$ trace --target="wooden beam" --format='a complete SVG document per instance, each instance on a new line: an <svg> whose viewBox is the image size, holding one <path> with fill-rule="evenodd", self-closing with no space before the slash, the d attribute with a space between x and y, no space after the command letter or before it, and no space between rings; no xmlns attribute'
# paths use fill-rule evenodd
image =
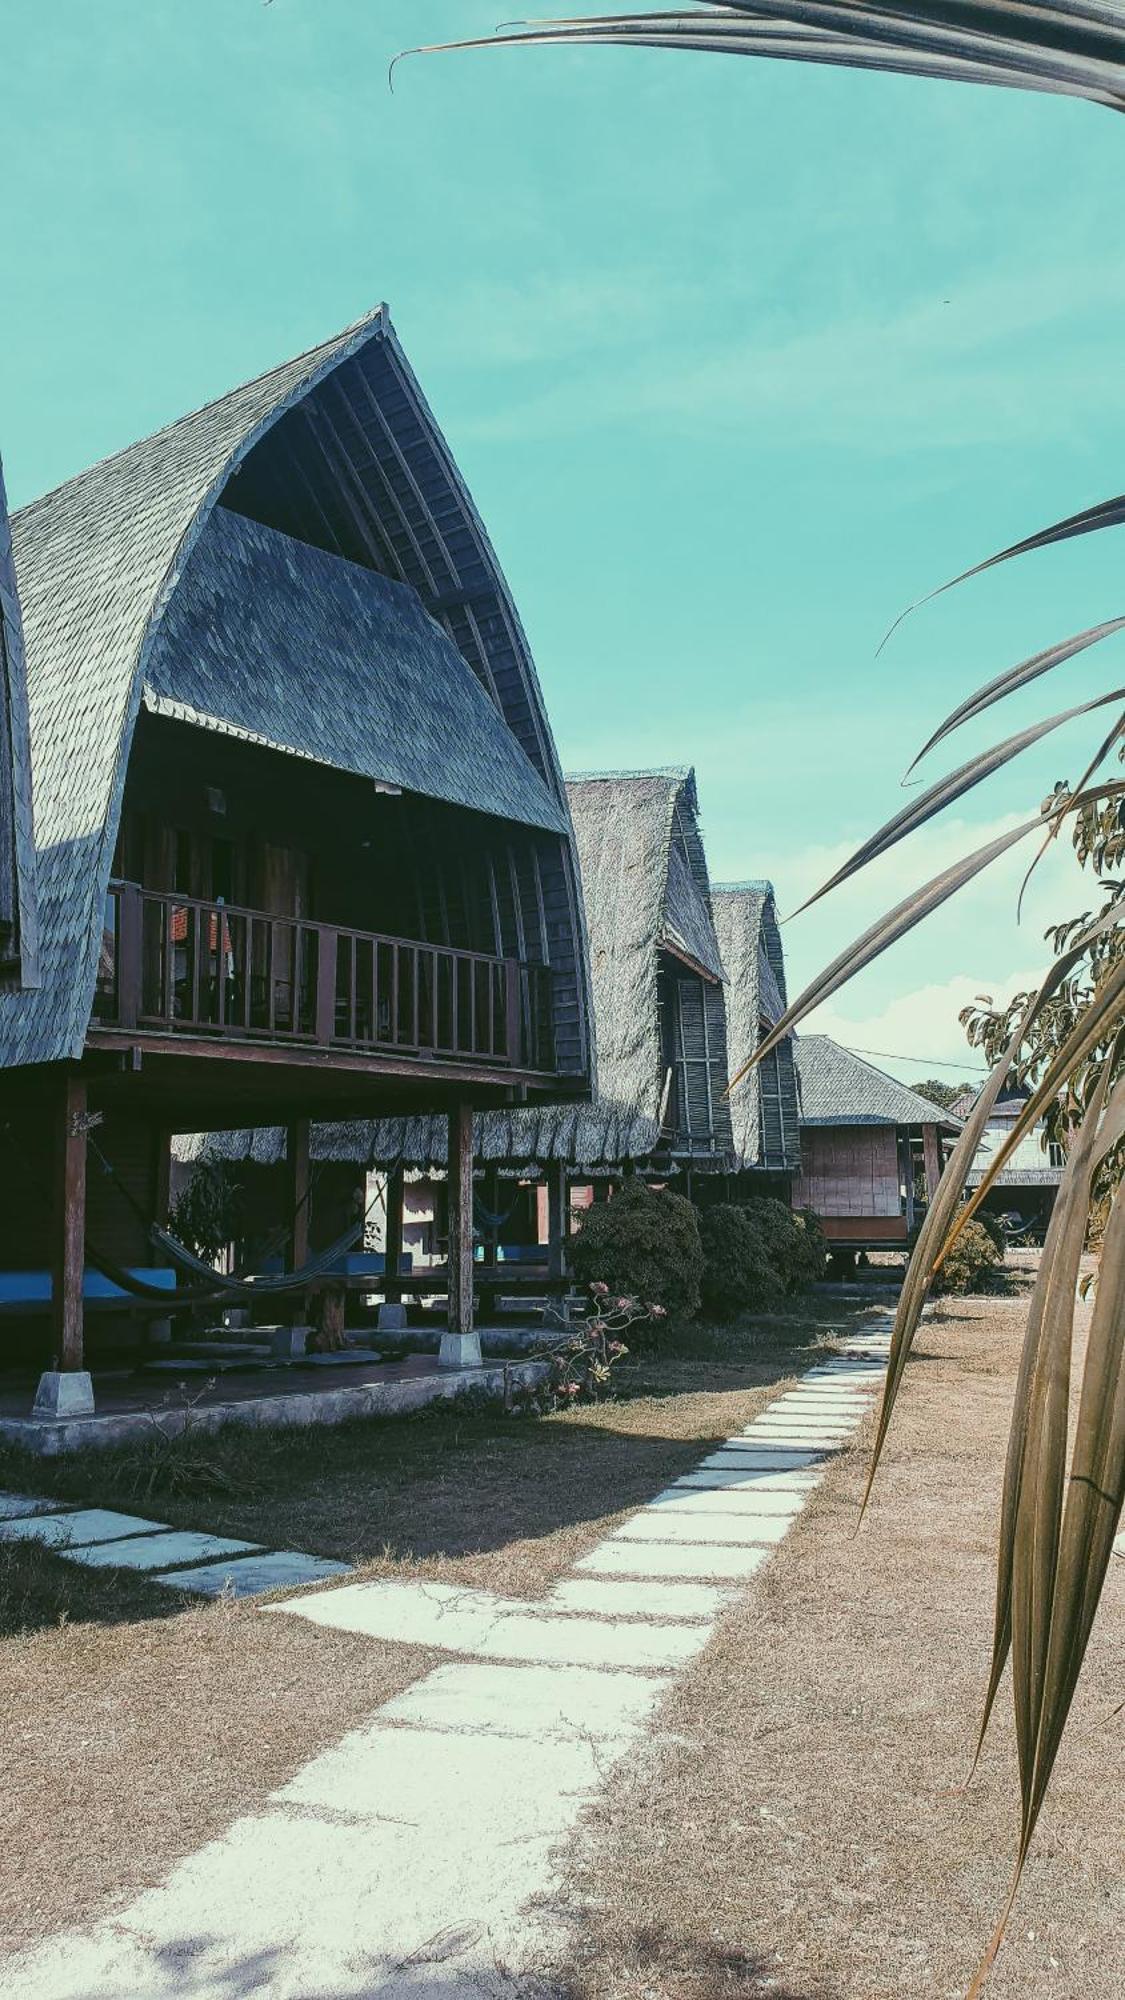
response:
<svg viewBox="0 0 1125 2000"><path fill-rule="evenodd" d="M310 1122L308 1118L298 1118L287 1127L285 1188L287 1214L285 1219L290 1230L291 1268L296 1271L307 1262L309 1250L310 1164Z"/></svg>
<svg viewBox="0 0 1125 2000"><path fill-rule="evenodd" d="M55 1109L54 1179L50 1224L52 1243L52 1334L56 1367L62 1371L83 1370L83 1286L85 1255L87 1129L87 1099L85 1078L69 1073L60 1086Z"/></svg>
<svg viewBox="0 0 1125 2000"><path fill-rule="evenodd" d="M473 1116L471 1103L461 1099L448 1115L448 1251L449 1331L455 1334L471 1334L473 1330Z"/></svg>
<svg viewBox="0 0 1125 2000"><path fill-rule="evenodd" d="M943 1169L942 1164L942 1152L937 1124L925 1124L922 1129L926 1185L928 1201L932 1201L936 1193Z"/></svg>
<svg viewBox="0 0 1125 2000"><path fill-rule="evenodd" d="M551 1160L546 1166L548 1271L551 1278L563 1278L566 1267L566 1248L569 1220L567 1165L566 1160Z"/></svg>
<svg viewBox="0 0 1125 2000"><path fill-rule="evenodd" d="M387 1284L385 1292L386 1299L398 1301L402 1287L395 1282L400 1278L402 1266L404 1215L404 1170L401 1164L391 1170L387 1177L385 1192L385 1273Z"/></svg>

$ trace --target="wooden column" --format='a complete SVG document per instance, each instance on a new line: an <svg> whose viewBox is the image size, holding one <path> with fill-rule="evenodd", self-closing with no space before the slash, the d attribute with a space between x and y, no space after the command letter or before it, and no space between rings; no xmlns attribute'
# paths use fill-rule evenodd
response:
<svg viewBox="0 0 1125 2000"><path fill-rule="evenodd" d="M389 1301L398 1301L402 1286L396 1282L401 1277L403 1241L404 1209L404 1169L400 1164L388 1173L385 1189L385 1296Z"/></svg>
<svg viewBox="0 0 1125 2000"><path fill-rule="evenodd" d="M85 1079L69 1074L60 1085L55 1112L54 1168L50 1224L52 1241L52 1338L56 1367L61 1371L83 1370L83 1289L86 1220L87 1098Z"/></svg>
<svg viewBox="0 0 1125 2000"><path fill-rule="evenodd" d="M473 1322L473 1118L471 1105L461 1100L449 1113L448 1162L448 1332L443 1336L439 1356L440 1365L451 1367L480 1366L480 1348Z"/></svg>
<svg viewBox="0 0 1125 2000"><path fill-rule="evenodd" d="M925 1124L923 1128L923 1143L926 1185L928 1201L933 1201L943 1169L942 1160L942 1152L938 1128L935 1124Z"/></svg>
<svg viewBox="0 0 1125 2000"><path fill-rule="evenodd" d="M169 1223L171 1204L171 1133L163 1127L156 1129L153 1139L153 1160L154 1220L161 1227L166 1229Z"/></svg>
<svg viewBox="0 0 1125 2000"><path fill-rule="evenodd" d="M551 1160L546 1167L548 1276L553 1279L560 1279L565 1275L566 1261L566 1249L569 1219L567 1164L564 1160Z"/></svg>
<svg viewBox="0 0 1125 2000"><path fill-rule="evenodd" d="M310 1121L305 1117L292 1122L287 1128L285 1189L286 1219L290 1230L291 1268L297 1270L307 1262L309 1251Z"/></svg>

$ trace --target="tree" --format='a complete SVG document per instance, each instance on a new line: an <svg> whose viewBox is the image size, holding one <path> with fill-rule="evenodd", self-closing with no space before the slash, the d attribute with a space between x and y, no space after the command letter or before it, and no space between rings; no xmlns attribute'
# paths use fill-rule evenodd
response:
<svg viewBox="0 0 1125 2000"><path fill-rule="evenodd" d="M943 1110L947 1110L962 1097L975 1095L976 1086L970 1083L951 1085L939 1079L931 1078L912 1086L915 1094L924 1098Z"/></svg>
<svg viewBox="0 0 1125 2000"><path fill-rule="evenodd" d="M987 1727L1003 1668L1011 1655L1021 1794L1020 1833L1011 1895L977 1974L969 2000L978 1993L999 1947L1067 1719L1125 1498L1125 1193L1104 1179L1125 1134L1125 895L1111 884L1098 916L1060 927L1054 962L1016 1020L1008 1009L979 1032L992 1051L1012 1026L958 1139L922 1227L898 1306L871 1476L875 1475L907 1358L937 1271L1014 1148L1043 1114L1066 1119L1069 1151L1029 1312L1005 1475L991 1672L982 1730ZM1092 0L1049 9L1032 0L890 0L862 9L852 0L727 0L727 4L546 23L502 33L484 45L577 41L686 49L848 66L1072 95L1125 110L1125 15ZM1119 832L1123 784L1101 774L1125 729L1120 688L1019 731L926 789L858 850L818 893L823 895L1066 720L1111 703L1119 713L1075 788L1055 792L1038 813L920 887L875 924L788 1007L747 1066L762 1060L809 1012L1011 847L1038 830L1049 843L1071 819ZM1100 1192L1108 1203L1099 1284L1086 1351L1078 1424L1068 1458L1067 1413L1076 1283L1090 1209ZM1064 639L1001 673L945 719L923 750L933 749L961 724L1125 625L1117 618ZM966 1203L960 1197L986 1121L1011 1071L1027 1060L1035 1082L1024 1108ZM977 565L968 575L1033 549L1125 522L1124 494L1049 527Z"/></svg>

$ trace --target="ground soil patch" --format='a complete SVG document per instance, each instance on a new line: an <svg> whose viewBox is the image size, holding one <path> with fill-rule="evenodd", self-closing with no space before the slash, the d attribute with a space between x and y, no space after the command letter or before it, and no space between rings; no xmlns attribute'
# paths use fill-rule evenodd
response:
<svg viewBox="0 0 1125 2000"><path fill-rule="evenodd" d="M1006 1690L978 1778L966 1796L955 1790L970 1762L990 1642L995 1532L1001 1465L1026 1299L948 1301L922 1328L870 1518L854 1537L864 1453L853 1450L833 1468L784 1545L669 1697L647 1752L619 1774L585 1824L569 1885L573 1948L557 1984L573 2000L718 2000L732 1994L769 1994L773 2000L914 2000L962 1996L1003 1897L1015 1838L1014 1763ZM1011 1932L988 1992L998 2000L1120 2000L1125 1927L1120 1787L1125 1754L1125 1715L1110 1716L1125 1694L1125 1564L1117 1563Z"/></svg>

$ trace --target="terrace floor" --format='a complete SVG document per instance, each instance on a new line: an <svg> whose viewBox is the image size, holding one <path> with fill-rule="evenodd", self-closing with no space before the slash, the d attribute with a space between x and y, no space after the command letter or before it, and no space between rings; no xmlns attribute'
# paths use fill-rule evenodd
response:
<svg viewBox="0 0 1125 2000"><path fill-rule="evenodd" d="M256 1428L335 1424L354 1418L400 1416L464 1395L503 1397L507 1389L534 1382L544 1372L543 1364L525 1360L492 1361L479 1368L441 1369L432 1354L414 1354L398 1360L353 1360L347 1354L307 1357L299 1364L209 1375L205 1365L166 1363L166 1373L93 1372L95 1411L89 1416L47 1420L30 1416L36 1377L0 1378L0 1441L45 1458L80 1448L125 1445L151 1438L157 1425L166 1436L187 1430L205 1437L230 1424Z"/></svg>

